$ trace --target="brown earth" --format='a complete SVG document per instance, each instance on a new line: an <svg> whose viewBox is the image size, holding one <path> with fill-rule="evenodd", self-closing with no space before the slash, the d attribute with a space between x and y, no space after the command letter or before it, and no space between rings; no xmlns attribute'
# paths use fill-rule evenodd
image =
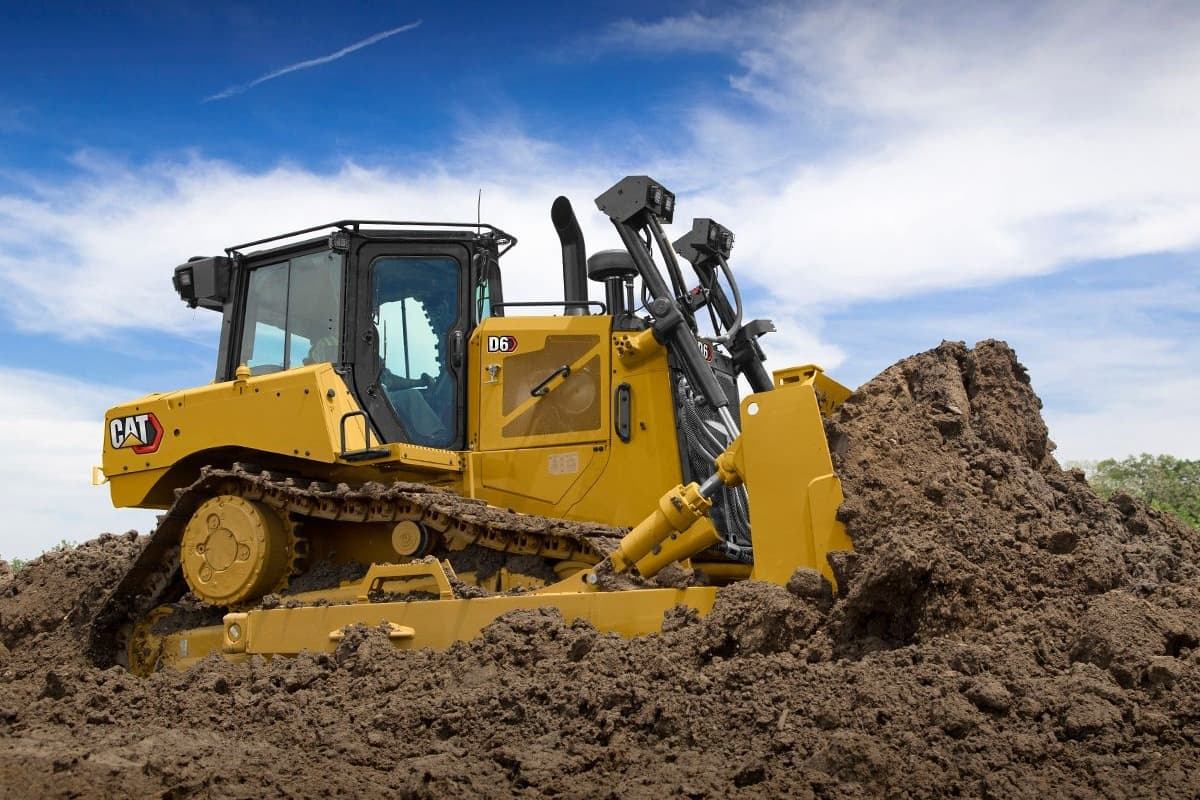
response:
<svg viewBox="0 0 1200 800"><path fill-rule="evenodd" d="M661 634L627 641L545 611L510 613L474 641L443 652L395 652L381 631L353 631L334 654L234 665L214 658L188 671L137 679L116 668L100 671L83 661L80 645L89 612L141 545L134 537L107 537L35 560L14 577L0 569L0 793L7 797L442 797L468 795L491 797L1087 797L1195 798L1200 790L1200 550L1195 532L1125 496L1100 501L1078 472L1059 469L1027 375L1005 344L988 340L972 350L954 342L902 361L860 389L827 427L848 500L841 511L857 551L836 561L841 593L835 600L816 573L800 571L786 588L745 582L723 590L709 619L671 612Z"/></svg>

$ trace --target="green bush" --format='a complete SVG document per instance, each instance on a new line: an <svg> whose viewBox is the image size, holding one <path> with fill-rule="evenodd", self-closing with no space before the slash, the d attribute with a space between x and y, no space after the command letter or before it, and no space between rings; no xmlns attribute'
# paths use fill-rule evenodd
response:
<svg viewBox="0 0 1200 800"><path fill-rule="evenodd" d="M1101 495L1107 497L1116 491L1122 491L1143 500L1156 509L1173 514L1200 531L1200 462L1178 459L1171 456L1142 454L1136 457L1131 456L1121 460L1107 459L1086 467L1090 484Z"/></svg>

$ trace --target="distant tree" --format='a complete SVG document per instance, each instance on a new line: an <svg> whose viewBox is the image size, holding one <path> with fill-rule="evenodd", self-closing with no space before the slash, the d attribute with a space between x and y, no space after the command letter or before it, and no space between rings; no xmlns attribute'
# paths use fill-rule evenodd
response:
<svg viewBox="0 0 1200 800"><path fill-rule="evenodd" d="M1106 497L1117 491L1123 491L1143 500L1156 509L1171 513L1200 531L1200 462L1178 459L1171 456L1142 454L1136 457L1131 456L1121 460L1107 459L1086 467L1089 482L1098 493Z"/></svg>
<svg viewBox="0 0 1200 800"><path fill-rule="evenodd" d="M20 572L26 564L25 560L19 559L14 559L9 563L14 573Z"/></svg>

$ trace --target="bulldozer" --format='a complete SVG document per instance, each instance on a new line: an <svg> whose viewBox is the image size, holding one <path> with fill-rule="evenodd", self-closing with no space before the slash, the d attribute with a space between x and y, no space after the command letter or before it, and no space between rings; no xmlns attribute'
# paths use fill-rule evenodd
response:
<svg viewBox="0 0 1200 800"><path fill-rule="evenodd" d="M681 605L707 615L720 585L748 579L786 583L798 567L819 570L832 582L827 553L853 548L836 514L842 498L822 423L851 392L813 365L767 371L760 338L775 329L769 320L744 318L741 292L729 262L735 235L711 218L695 218L691 230L671 243L663 227L673 222L676 195L648 176L628 176L597 197L595 206L612 222L622 247L588 253L570 200L555 199L550 212L562 249L562 297L514 301L504 297L500 260L518 240L492 224L343 220L237 245L175 267L172 285L184 303L221 314L215 381L205 386L144 396L106 412L103 459L92 480L109 486L114 506L163 509L143 551L109 595L89 630L89 654L98 665L120 664L142 675L219 653L233 660L334 650L352 625L382 626L396 648L444 647L476 637L494 618L517 609L546 607L628 637L660 631L666 611ZM604 301L589 300L588 279L602 284Z"/></svg>

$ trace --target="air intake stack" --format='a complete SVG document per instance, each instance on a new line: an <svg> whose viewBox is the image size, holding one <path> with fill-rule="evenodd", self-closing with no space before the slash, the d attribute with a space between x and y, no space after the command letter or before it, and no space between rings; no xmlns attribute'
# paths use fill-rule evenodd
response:
<svg viewBox="0 0 1200 800"><path fill-rule="evenodd" d="M570 202L565 196L559 196L552 205L551 216L560 240L562 249L565 315L586 315L588 302L586 250L582 232Z"/></svg>

